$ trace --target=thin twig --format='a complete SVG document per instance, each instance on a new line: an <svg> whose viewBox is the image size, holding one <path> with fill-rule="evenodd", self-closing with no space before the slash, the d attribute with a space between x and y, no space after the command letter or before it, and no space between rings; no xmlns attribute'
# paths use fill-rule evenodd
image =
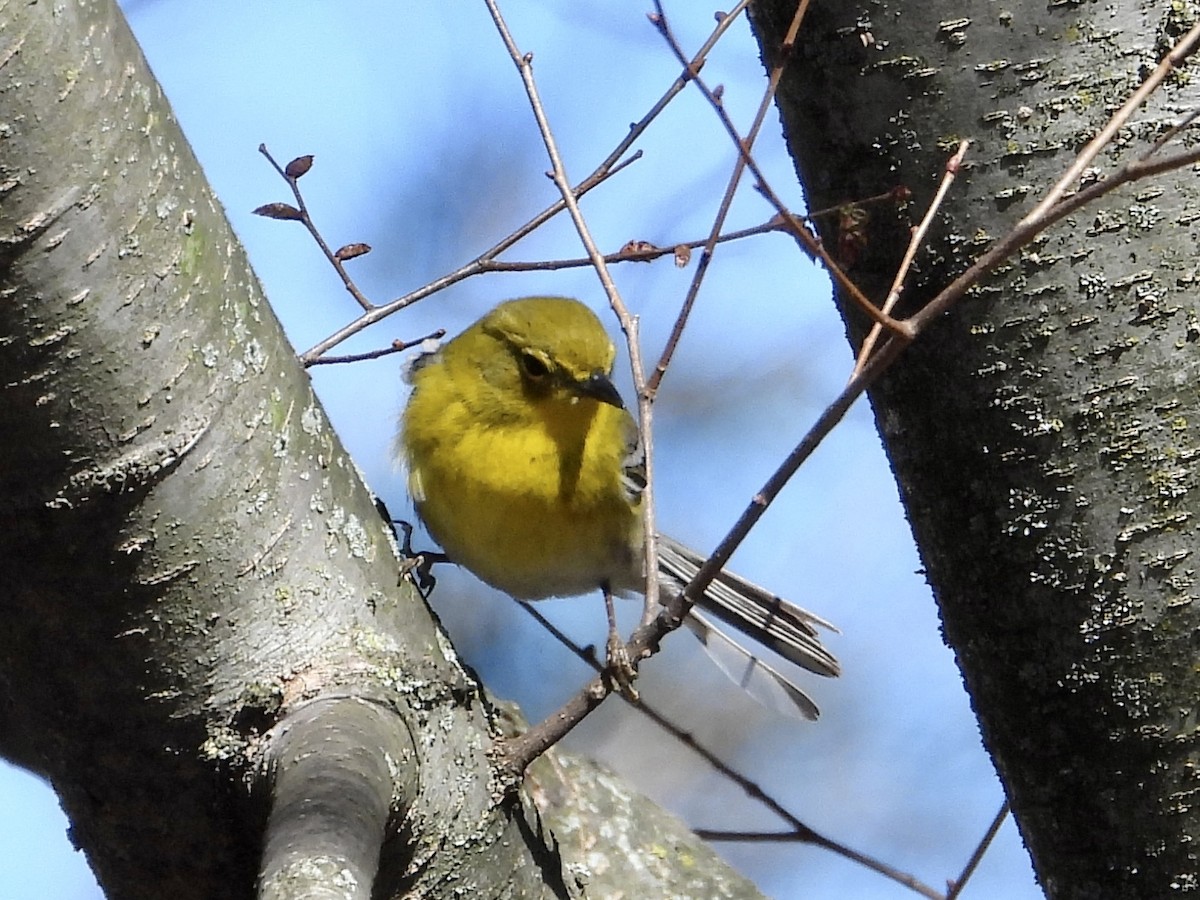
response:
<svg viewBox="0 0 1200 900"><path fill-rule="evenodd" d="M306 365L350 337L401 309L459 282L489 270L488 263L530 234L566 208L566 204L560 199L543 210L513 232L469 262L417 290L375 307L305 351L300 357ZM686 87L687 81L680 76L666 90L643 117L632 126L627 134L589 176L575 186L573 193L577 200L643 156L640 150L625 158L626 153L674 98ZM705 55L731 25L736 14L748 4L749 0L739 0L729 16L721 18L700 52Z"/></svg>
<svg viewBox="0 0 1200 900"><path fill-rule="evenodd" d="M919 248L923 243L928 230L937 211L940 207L961 166L970 142L964 139L960 143L957 151L947 164L939 187L931 203L919 225L913 232L886 299L882 307L882 311L890 315L899 300L907 276ZM882 331L882 326L876 322L860 348L852 374L859 372L870 354Z"/></svg>
<svg viewBox="0 0 1200 900"><path fill-rule="evenodd" d="M323 356L305 365L310 366L353 363L380 358L389 355L407 350L415 346L419 346L427 341L439 340L444 337L446 333L445 329L438 329L429 334L410 341L395 341L388 347L362 353L337 356Z"/></svg>
<svg viewBox="0 0 1200 900"><path fill-rule="evenodd" d="M892 319L871 302L845 273L817 238L805 227L801 220L784 205L749 152L744 142L716 93L710 89L697 72L692 72L689 79L703 94L733 142L741 158L755 177L757 189L783 219L790 231L814 257L820 260L842 291L874 321L881 324L891 332L912 338L903 322ZM659 29L678 59L682 58L682 52L669 33Z"/></svg>
<svg viewBox="0 0 1200 900"><path fill-rule="evenodd" d="M358 287L345 268L342 261L330 248L313 222L299 187L299 176L293 176L272 157L264 142L257 148L282 178L288 183L301 214L300 220L306 228L341 279L345 288L364 310L370 311L375 307ZM311 164L311 157L304 158Z"/></svg>
<svg viewBox="0 0 1200 900"><path fill-rule="evenodd" d="M566 207L561 200L547 208L473 260L411 292L386 303L377 306L316 344L300 355L301 361L308 365L332 348L368 327L400 310L463 280L489 271L488 264L497 255L503 252L528 235ZM608 168L600 169L574 189L576 197L580 197L641 157L641 151L637 151L628 158Z"/></svg>
<svg viewBox="0 0 1200 900"><path fill-rule="evenodd" d="M532 69L532 54L522 54L509 31L495 0L485 0L496 27L521 77L552 167L552 176L613 309L626 336L634 385L637 396L645 481L641 496L644 530L644 558L650 562L646 567L645 597L643 621L649 621L656 613L658 606L657 542L653 498L652 398L647 390L640 350L636 318L630 315L609 272L604 258L595 244L570 184L534 79ZM638 657L630 657L635 665Z"/></svg>
<svg viewBox="0 0 1200 900"><path fill-rule="evenodd" d="M999 830L1009 811L1009 801L1005 799L986 832L977 845L970 858L957 878L953 881L944 900L956 900L975 871Z"/></svg>
<svg viewBox="0 0 1200 900"><path fill-rule="evenodd" d="M777 90L789 51L793 44L808 5L808 0L801 0L784 41L785 50L779 55L781 60L771 71L767 86L745 141L746 156L739 154L732 171L688 290L665 347L648 381L648 389L652 395L656 393L678 345L711 260L746 166L745 157L749 156ZM681 47L671 31L661 0L654 0L656 12L650 19L672 48L678 60L685 63L685 77L692 78L700 71L696 61L686 62Z"/></svg>
<svg viewBox="0 0 1200 900"><path fill-rule="evenodd" d="M1154 144L1137 158L1143 161L1154 155L1166 144L1193 123L1200 115L1200 109L1193 109L1177 123L1157 138Z"/></svg>
<svg viewBox="0 0 1200 900"><path fill-rule="evenodd" d="M854 201L852 204L843 204L833 207L808 212L806 216L798 217L805 222L815 221L822 218L842 215L847 205L857 208L886 204L894 205L899 202L908 200L911 194L908 188L902 186L898 186L882 193Z"/></svg>
<svg viewBox="0 0 1200 900"><path fill-rule="evenodd" d="M931 900L945 900L944 894L908 873L852 849L828 840L818 835L813 839L801 833L785 832L726 832L717 830L695 829L694 833L702 839L717 842L763 843L799 843L812 844L832 851L896 882Z"/></svg>
<svg viewBox="0 0 1200 900"><path fill-rule="evenodd" d="M717 243L716 238L725 222L744 168L744 163L739 155L721 199L711 228L679 312L658 362L648 380L648 390L655 395L677 347L712 259ZM654 0L656 13L650 16L650 20L676 51L676 57L684 66L683 77L690 79L699 73L700 67L697 61L688 62L672 33L662 5L661 0Z"/></svg>
<svg viewBox="0 0 1200 900"><path fill-rule="evenodd" d="M708 238L678 242L663 246L654 245L647 242L633 241L617 252L603 255L606 263L635 262L649 262L665 256L677 255L681 249L692 250L706 245ZM497 272L548 271L589 266L593 264L591 259L587 257L537 261L504 261L494 260L485 264L484 271ZM789 231L780 218L775 217L759 225L724 233L717 238L717 243L724 243L771 233Z"/></svg>
<svg viewBox="0 0 1200 900"><path fill-rule="evenodd" d="M702 829L694 829L701 839L716 841L751 841L802 842L828 849L845 858L863 865L934 900L942 900L941 894L909 874L820 834L808 826L754 781L734 768L696 740L695 736L647 703L643 696L637 703L619 693L628 705L704 760L720 775L742 789L749 798L758 802L787 823L792 830L786 832L754 834ZM530 603L518 603L519 607L533 618L564 647L599 675L605 670L593 653L580 647Z"/></svg>

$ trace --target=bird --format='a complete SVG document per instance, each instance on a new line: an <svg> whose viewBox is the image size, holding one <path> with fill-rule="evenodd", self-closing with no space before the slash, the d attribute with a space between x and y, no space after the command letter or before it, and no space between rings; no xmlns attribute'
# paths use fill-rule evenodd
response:
<svg viewBox="0 0 1200 900"><path fill-rule="evenodd" d="M410 361L406 377L412 387L394 444L417 514L447 557L493 587L523 601L592 593L631 595L645 591L643 497L646 486L645 459L638 428L611 379L616 349L598 316L582 302L568 297L540 296L503 301L455 337ZM787 713L814 720L819 710L805 691L721 630L709 615L775 650L791 663L822 676L838 676L840 664L821 642L817 628L836 630L829 622L728 571L719 573L684 622L724 670L760 700ZM660 590L681 591L705 559L676 539L657 535Z"/></svg>

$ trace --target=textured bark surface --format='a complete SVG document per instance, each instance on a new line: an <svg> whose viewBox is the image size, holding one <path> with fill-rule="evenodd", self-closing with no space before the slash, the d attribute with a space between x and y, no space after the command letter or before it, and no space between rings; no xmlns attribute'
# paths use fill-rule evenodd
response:
<svg viewBox="0 0 1200 900"><path fill-rule="evenodd" d="M0 497L0 753L51 781L107 897L254 897L268 808L276 804L280 853L267 868L286 892L287 851L305 841L356 863L345 871L366 892L387 811L383 863L373 896L533 897L577 895L590 883L593 896L757 896L681 825L589 767L569 782L553 766L528 784L537 802L500 795L488 753L499 727L497 712L457 662L424 604L408 586L400 587L388 530L336 439L114 3L80 1L0 5ZM314 836L301 820L310 815L350 822L362 837L352 849L336 827ZM662 846L685 848L689 865L662 864ZM360 789L371 799L346 807ZM372 745L356 754L354 736Z"/></svg>
<svg viewBox="0 0 1200 900"><path fill-rule="evenodd" d="M405 657L405 672L452 673L423 606L398 601L394 561L385 528L332 433L227 224L113 3L11 5L1 12L4 148L0 325L0 488L6 498L0 548L5 628L0 630L0 739L5 753L51 780L102 885L111 897L204 897L245 895L257 873L263 810L246 793L265 731L289 704L331 690L366 691L399 707L398 692L380 687L379 670ZM448 688L427 706L458 707Z"/></svg>
<svg viewBox="0 0 1200 900"><path fill-rule="evenodd" d="M995 273L906 353L872 393L872 403L943 618L945 635L957 658L1043 885L1055 897L1159 897L1197 884L1196 698L1200 692L1196 566L1200 337L1196 250L1200 218L1200 178L1188 170L1122 190L1054 228ZM1195 3L972 5L953 17L945 4L815 2L805 21L778 100L786 134L812 209L825 208L904 185L915 192L911 220L919 219L958 140L973 139L968 159L914 272L906 302L911 310L952 278L1031 206L1197 15ZM1096 163L1102 169L1143 150L1200 97L1191 71L1171 80ZM866 248L850 273L876 300L885 294L907 235L908 218L875 208ZM755 3L757 30L769 65L796 5L788 1ZM865 326L850 312L847 327L856 341ZM829 225L823 239L836 247L838 233Z"/></svg>

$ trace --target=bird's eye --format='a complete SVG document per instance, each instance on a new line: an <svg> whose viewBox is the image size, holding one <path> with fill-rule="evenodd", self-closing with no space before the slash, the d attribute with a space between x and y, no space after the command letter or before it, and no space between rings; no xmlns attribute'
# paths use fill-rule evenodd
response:
<svg viewBox="0 0 1200 900"><path fill-rule="evenodd" d="M549 370L546 364L542 359L535 355L530 353L522 353L520 358L523 371L530 378L534 380L540 380L549 374Z"/></svg>

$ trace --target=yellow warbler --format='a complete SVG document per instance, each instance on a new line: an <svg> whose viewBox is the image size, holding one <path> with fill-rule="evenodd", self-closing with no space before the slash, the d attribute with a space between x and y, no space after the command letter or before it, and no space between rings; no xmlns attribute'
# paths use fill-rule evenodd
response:
<svg viewBox="0 0 1200 900"><path fill-rule="evenodd" d="M522 600L574 595L604 588L620 594L644 589L642 494L645 465L637 428L610 379L615 349L596 315L579 301L558 297L533 297L503 302L448 343L414 361L408 374L414 388L402 419L397 449L409 469L408 483L418 514L449 557L489 584ZM697 605L776 650L795 664L823 675L837 675L839 665L818 639L815 625L832 626L813 615L732 574L724 571ZM815 719L817 708L801 690L754 658L700 615L693 614L687 623L731 675L772 705ZM664 589L679 590L694 573L703 559L676 541L660 535L658 564Z"/></svg>

